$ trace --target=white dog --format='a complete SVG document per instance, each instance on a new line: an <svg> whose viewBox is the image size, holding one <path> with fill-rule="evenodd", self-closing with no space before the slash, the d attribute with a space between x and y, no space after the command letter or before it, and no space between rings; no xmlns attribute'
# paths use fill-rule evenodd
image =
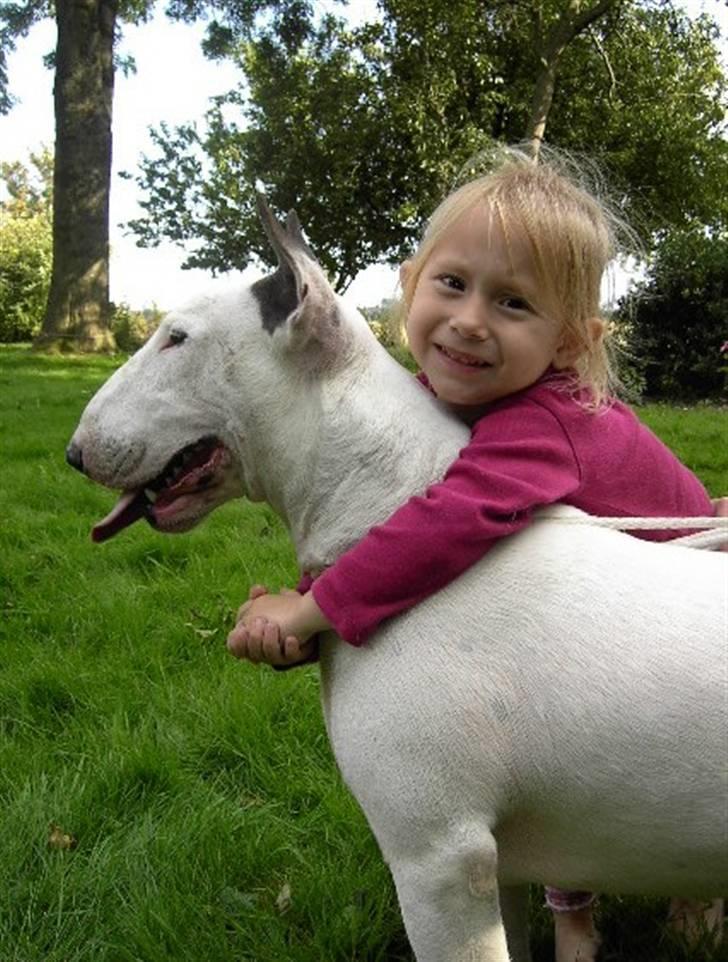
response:
<svg viewBox="0 0 728 962"><path fill-rule="evenodd" d="M591 526L537 520L526 530L502 542L454 584L384 626L366 647L357 651L332 636L321 646L323 709L333 750L344 777L365 812L394 876L407 932L419 962L527 962L526 893L530 881L605 892L695 895L708 898L728 889L726 622L728 556L647 542ZM306 247L294 216L283 230L263 211L281 265L272 276L225 294L212 292L169 315L152 339L92 398L69 447L68 459L95 480L124 492L118 506L94 531L100 541L143 515L162 532L186 530L224 500L241 495L270 502L289 526L302 569L319 571L411 495L442 475L466 440L467 432L379 347L362 318L337 299Z"/></svg>

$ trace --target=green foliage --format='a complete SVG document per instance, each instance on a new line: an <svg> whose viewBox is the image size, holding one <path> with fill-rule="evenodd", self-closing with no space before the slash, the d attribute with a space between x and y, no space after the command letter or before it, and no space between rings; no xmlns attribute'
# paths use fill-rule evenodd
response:
<svg viewBox="0 0 728 962"><path fill-rule="evenodd" d="M658 232L695 223L716 224L728 223L728 143L726 139L727 81L717 45L718 26L706 16L691 21L681 9L670 4L657 5L623 5L601 25L599 35L603 56L590 34L579 39L563 62L547 135L557 145L578 151L585 146L603 166L617 191L625 192L625 214L641 232L648 246Z"/></svg>
<svg viewBox="0 0 728 962"><path fill-rule="evenodd" d="M36 154L31 154L29 166L18 161L0 163L0 182L4 187L6 196L0 203L0 342L12 342L32 339L39 331L48 294L52 260L52 238L51 219L52 197L52 160L48 150L44 149Z"/></svg>
<svg viewBox="0 0 728 962"><path fill-rule="evenodd" d="M619 311L621 322L627 332L632 366L644 384L644 394L657 398L725 398L728 381L723 348L728 337L728 231L693 230L666 234L661 240L644 281L621 303Z"/></svg>
<svg viewBox="0 0 728 962"><path fill-rule="evenodd" d="M394 358L404 367L413 372L418 369L418 365L410 353L401 329L401 304L395 299L385 299L377 306L358 309L366 319L377 339Z"/></svg>
<svg viewBox="0 0 728 962"><path fill-rule="evenodd" d="M207 128L203 133L190 126L158 130L153 137L162 156L144 161L139 182L151 195L142 205L150 215L131 224L144 244L155 244L165 235L190 242L194 248L187 264L215 270L243 266L253 255L269 261L271 254L254 210L252 189L256 181L261 182L273 206L282 211L294 205L334 286L341 292L362 268L393 246L403 251L408 235L405 210L398 210L392 175L401 164L396 152L382 137L382 106L376 90L377 78L359 56L352 36L346 33L341 22L327 16L314 38L293 49L270 31L239 48L238 59L246 73L252 99L241 89L219 99L207 115ZM243 111L245 124L227 120Z"/></svg>
<svg viewBox="0 0 728 962"><path fill-rule="evenodd" d="M52 217L53 197L53 156L49 148L43 146L37 153L30 153L28 165L20 161L0 162L0 182L4 187L7 197L0 201L0 210L14 217L44 215L49 221Z"/></svg>
<svg viewBox="0 0 728 962"><path fill-rule="evenodd" d="M40 329L49 287L52 258L51 228L47 219L41 215L22 217L12 217L0 211L0 342L30 341Z"/></svg>
<svg viewBox="0 0 728 962"><path fill-rule="evenodd" d="M90 542L87 531L112 504L114 496L66 467L62 453L82 408L121 361L97 356L73 359L41 356L17 347L0 349L0 432L4 440L3 483L0 487L0 799L3 833L0 855L0 958L5 962L323 962L411 962L391 880L363 817L337 773L324 731L316 667L280 673L237 662L225 652L224 639L238 604L256 580L276 588L296 579L295 561L285 530L268 507L240 502L223 507L193 533L167 538L140 523L101 547ZM691 954L664 931L665 900L602 897L597 908L606 959L639 962L728 962L728 940L717 950ZM640 413L717 494L726 492L728 412L710 409L679 411L664 406ZM553 962L551 924L535 886L532 901L534 962Z"/></svg>
<svg viewBox="0 0 728 962"><path fill-rule="evenodd" d="M119 305L113 305L111 328L117 346L120 351L127 353L132 353L139 349L157 329L164 316L164 312L155 307L141 311L133 310L126 302Z"/></svg>
<svg viewBox="0 0 728 962"><path fill-rule="evenodd" d="M251 256L269 257L253 208L252 185L260 181L276 209L296 207L313 246L337 288L342 291L361 268L378 260L400 261L408 253L425 220L467 161L496 141L516 142L526 135L540 48L530 5L458 0L422 3L411 0L381 0L381 21L356 27L329 15L288 33L269 23L242 40L229 30L219 38L218 51L238 58L246 83L216 101L202 130L189 125L155 131L156 154L143 160L138 182L145 194L144 216L131 224L143 244L152 245L168 237L191 248L188 264L218 270L242 267ZM588 144L646 239L665 224L718 223L725 219L728 193L728 142L725 137L726 82L716 45L716 26L706 17L693 22L671 5L628 2L618 4L568 47L561 60L547 137L557 147L578 151ZM564 4L548 0L538 6L547 27Z"/></svg>

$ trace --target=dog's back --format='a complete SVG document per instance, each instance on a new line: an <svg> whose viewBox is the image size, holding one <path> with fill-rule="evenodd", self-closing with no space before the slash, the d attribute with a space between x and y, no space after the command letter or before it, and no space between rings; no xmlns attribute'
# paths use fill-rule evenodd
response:
<svg viewBox="0 0 728 962"><path fill-rule="evenodd" d="M601 529L536 521L527 531L505 541L454 584L385 627L364 650L337 644L324 659L324 702L334 750L345 777L364 808L386 854L422 846L425 835L457 820L482 820L498 840L499 877L505 882L532 881L599 890L713 895L728 888L728 809L725 778L728 764L725 618L728 591L725 556L651 543Z"/></svg>

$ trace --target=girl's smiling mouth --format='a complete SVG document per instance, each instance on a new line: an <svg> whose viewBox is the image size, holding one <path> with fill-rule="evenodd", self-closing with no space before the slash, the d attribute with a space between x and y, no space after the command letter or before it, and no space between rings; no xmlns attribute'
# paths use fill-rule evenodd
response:
<svg viewBox="0 0 728 962"><path fill-rule="evenodd" d="M491 363L475 356L457 351L441 344L434 344L439 353L450 361L462 367L476 368L481 369L487 367L492 367Z"/></svg>

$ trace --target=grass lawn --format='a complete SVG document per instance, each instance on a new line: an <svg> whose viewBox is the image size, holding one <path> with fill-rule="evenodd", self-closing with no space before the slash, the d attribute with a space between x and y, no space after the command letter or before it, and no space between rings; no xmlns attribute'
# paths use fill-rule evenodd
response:
<svg viewBox="0 0 728 962"><path fill-rule="evenodd" d="M141 523L100 547L92 545L88 532L116 499L64 466L64 447L88 398L119 362L113 360L34 357L26 348L0 347L0 442L2 450L0 590L0 962L394 962L411 959L390 880L363 818L337 775L323 728L315 666L281 674L236 662L224 652L225 635L252 579L277 587L296 579L295 559L281 524L267 507L237 502L222 509L195 532L167 539ZM728 947L691 955L663 930L664 901L604 898L600 908L606 962L676 962L689 959L728 962ZM685 410L659 406L639 413L703 479L713 494L728 493L728 412L704 407ZM535 962L551 958L550 928L534 889Z"/></svg>

